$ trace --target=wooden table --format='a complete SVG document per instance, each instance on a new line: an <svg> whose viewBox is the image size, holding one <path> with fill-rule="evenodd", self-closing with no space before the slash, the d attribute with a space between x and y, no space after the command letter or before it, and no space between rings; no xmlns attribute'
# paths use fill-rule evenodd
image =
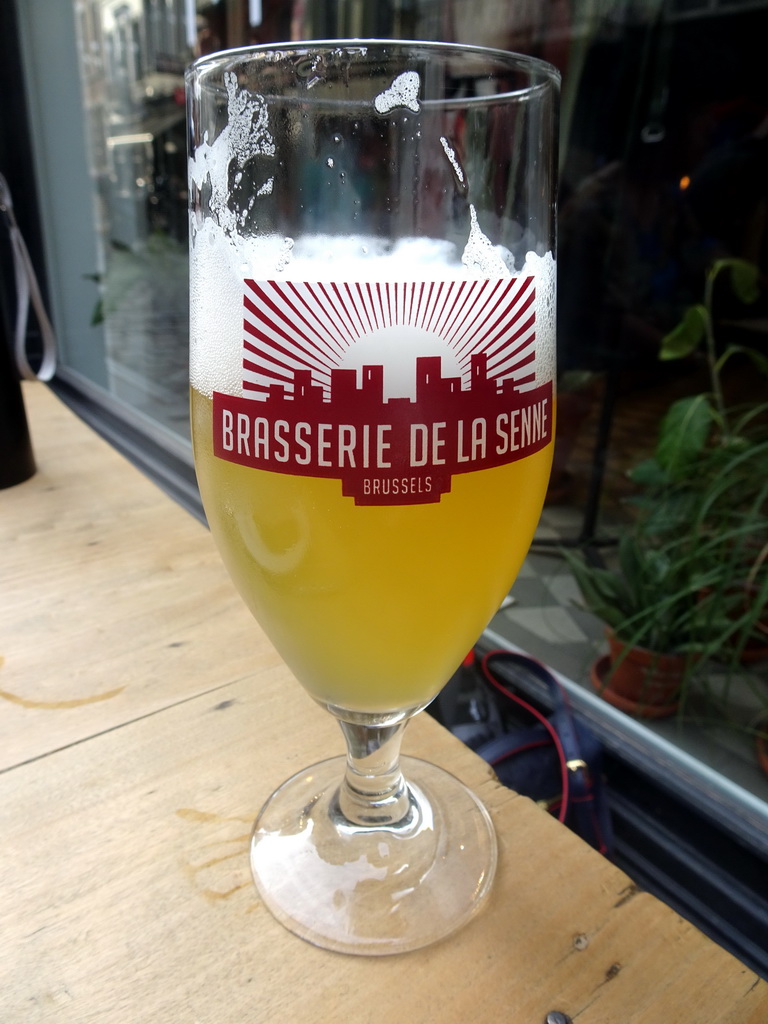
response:
<svg viewBox="0 0 768 1024"><path fill-rule="evenodd" d="M500 839L500 867L492 902L467 928L437 946L409 955L377 958L346 957L314 948L286 932L261 905L250 882L246 850L250 823L268 793L296 769L342 749L338 728L296 685L235 595L206 530L89 430L42 385L24 387L38 470L33 479L0 493L0 768L0 914L0 1023L5 1024L116 1022L165 1024L431 1022L542 1024L549 1011L562 1010L580 1024L767 1023L768 985L659 902L635 889L626 876L529 801L498 785L486 765L425 715L411 723L406 749L448 767L482 795L494 819Z"/></svg>

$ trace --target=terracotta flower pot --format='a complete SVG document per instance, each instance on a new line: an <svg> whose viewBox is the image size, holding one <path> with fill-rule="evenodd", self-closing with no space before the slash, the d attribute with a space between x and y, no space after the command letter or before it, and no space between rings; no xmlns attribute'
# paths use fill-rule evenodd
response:
<svg viewBox="0 0 768 1024"><path fill-rule="evenodd" d="M636 647L629 647L608 632L609 654L598 660L592 667L592 682L603 698L614 706L637 717L658 718L672 716L678 708L680 691L688 663L687 656L680 655L660 654Z"/></svg>

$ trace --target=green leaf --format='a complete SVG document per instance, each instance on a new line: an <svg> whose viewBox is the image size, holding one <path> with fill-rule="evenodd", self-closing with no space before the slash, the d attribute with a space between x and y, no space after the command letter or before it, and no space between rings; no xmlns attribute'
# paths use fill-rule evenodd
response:
<svg viewBox="0 0 768 1024"><path fill-rule="evenodd" d="M688 308L679 324L670 332L662 338L659 356L660 360L669 360L685 358L696 350L705 336L708 320L708 314L704 305L698 304Z"/></svg>
<svg viewBox="0 0 768 1024"><path fill-rule="evenodd" d="M570 567L577 582L586 606L591 612L608 623L618 614L617 604L618 600L617 588L621 581L612 573L605 569L588 564L581 556L565 549L561 552Z"/></svg>
<svg viewBox="0 0 768 1024"><path fill-rule="evenodd" d="M684 478L692 464L705 448L714 419L714 413L708 395L697 395L681 399L672 404L662 422L655 454L658 463L676 480Z"/></svg>
<svg viewBox="0 0 768 1024"><path fill-rule="evenodd" d="M628 471L628 477L634 483L648 487L661 487L665 485L669 482L669 477L666 471L655 458L650 458L642 461Z"/></svg>

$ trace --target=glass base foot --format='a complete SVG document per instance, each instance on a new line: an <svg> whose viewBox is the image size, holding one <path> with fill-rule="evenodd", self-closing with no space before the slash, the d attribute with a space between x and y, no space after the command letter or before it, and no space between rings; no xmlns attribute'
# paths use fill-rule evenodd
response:
<svg viewBox="0 0 768 1024"><path fill-rule="evenodd" d="M427 762L404 756L400 762L409 787L408 812L396 825L357 825L345 818L339 808L338 796L346 759L340 756L306 769L283 784L265 804L253 828L250 856L251 868L259 894L272 913L286 928L311 943L330 950L361 955L394 954L413 950L440 940L466 923L482 906L490 890L497 862L496 838L489 815L477 798L457 778Z"/></svg>

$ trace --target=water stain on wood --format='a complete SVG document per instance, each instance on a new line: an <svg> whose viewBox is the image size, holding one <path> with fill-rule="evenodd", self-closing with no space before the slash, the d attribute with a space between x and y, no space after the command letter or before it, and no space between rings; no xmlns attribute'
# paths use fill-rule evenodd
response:
<svg viewBox="0 0 768 1024"><path fill-rule="evenodd" d="M199 844L197 851L209 851L213 848L235 844L235 848L231 852L218 854L196 863L188 861L183 864L183 871L201 895L210 902L222 902L243 889L249 889L252 885L250 877L240 882L237 876L243 871L241 865L247 864L247 850L250 833L251 819L238 816L226 816L189 807L176 810L177 817L197 825L219 825L223 823L235 823L249 826L248 830L229 837L210 839ZM214 885L202 878L204 872L212 872Z"/></svg>
<svg viewBox="0 0 768 1024"><path fill-rule="evenodd" d="M28 698L0 689L0 698L19 706L30 709L49 710L72 709L112 699L121 693L127 687L123 686L118 688L98 694L85 697L54 701L36 700Z"/></svg>

